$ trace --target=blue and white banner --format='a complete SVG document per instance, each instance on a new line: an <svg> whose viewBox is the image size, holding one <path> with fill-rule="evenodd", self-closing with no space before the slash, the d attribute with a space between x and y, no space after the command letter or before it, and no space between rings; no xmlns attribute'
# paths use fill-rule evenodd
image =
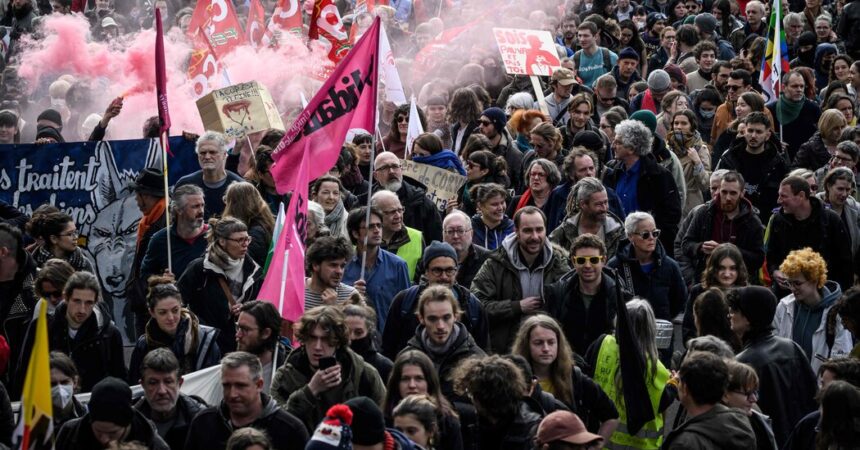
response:
<svg viewBox="0 0 860 450"><path fill-rule="evenodd" d="M136 246L138 223L142 216L128 185L144 167L161 168L161 149L157 138L136 140L88 142L36 145L0 145L0 200L7 202L28 215L42 204L49 203L72 216L80 233L79 244L93 264L103 288L104 298L110 303L113 316L127 343L134 330L132 317L126 305L128 283ZM171 186L182 176L199 169L193 142L180 137L170 138L170 147L174 155L168 160L169 179Z"/></svg>

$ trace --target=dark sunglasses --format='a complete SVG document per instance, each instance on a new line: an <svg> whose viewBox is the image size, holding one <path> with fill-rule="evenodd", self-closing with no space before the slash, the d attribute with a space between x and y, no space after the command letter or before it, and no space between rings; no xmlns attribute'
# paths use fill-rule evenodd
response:
<svg viewBox="0 0 860 450"><path fill-rule="evenodd" d="M639 236L643 239L649 239L653 236L654 240L655 239L659 238L660 234L661 233L659 229L652 231L645 231L638 233L632 233Z"/></svg>

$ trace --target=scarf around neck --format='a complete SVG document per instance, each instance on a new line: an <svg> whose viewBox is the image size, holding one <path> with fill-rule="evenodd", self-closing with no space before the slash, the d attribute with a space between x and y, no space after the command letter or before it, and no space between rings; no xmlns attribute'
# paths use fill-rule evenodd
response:
<svg viewBox="0 0 860 450"><path fill-rule="evenodd" d="M165 210L165 199L162 198L155 204L148 214L145 215L140 221L138 227L138 243L140 243L146 233L161 217Z"/></svg>
<svg viewBox="0 0 860 450"><path fill-rule="evenodd" d="M325 216L325 224L329 229L332 235L337 236L343 234L342 225L342 221L345 212L345 208L342 200L340 200L332 211Z"/></svg>
<svg viewBox="0 0 860 450"><path fill-rule="evenodd" d="M804 99L797 101L793 101L786 97L782 92L776 106L776 113L779 124L786 125L793 122L798 118L804 104Z"/></svg>

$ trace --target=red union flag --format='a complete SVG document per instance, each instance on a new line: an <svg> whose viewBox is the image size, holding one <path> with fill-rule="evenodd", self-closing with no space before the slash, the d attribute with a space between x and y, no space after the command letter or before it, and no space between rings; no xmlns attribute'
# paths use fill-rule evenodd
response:
<svg viewBox="0 0 860 450"><path fill-rule="evenodd" d="M328 171L337 160L348 130L352 128L375 129L379 50L380 20L376 18L373 24L337 67L325 83L297 118L273 152L274 165L271 169L278 192L285 193L296 187L297 174L295 170L307 147L308 177L313 180Z"/></svg>
<svg viewBox="0 0 860 450"><path fill-rule="evenodd" d="M190 37L194 49L191 53L187 71L188 79L192 81L194 95L198 97L202 96L218 86L217 76L220 70L218 61L207 39L202 36L202 30Z"/></svg>
<svg viewBox="0 0 860 450"><path fill-rule="evenodd" d="M265 25L265 10L260 0L250 0L249 11L246 26L247 39L255 49L256 48L267 45L271 41L270 34Z"/></svg>
<svg viewBox="0 0 860 450"><path fill-rule="evenodd" d="M268 29L271 34L277 41L281 33L286 32L294 33L299 36L302 34L302 20L300 0L279 0L268 25Z"/></svg>
<svg viewBox="0 0 860 450"><path fill-rule="evenodd" d="M310 22L309 31L309 39L318 41L326 50L329 58L335 66L342 60L350 49L349 38L337 8L332 0L316 0Z"/></svg>
<svg viewBox="0 0 860 450"><path fill-rule="evenodd" d="M243 32L231 0L202 0L197 3L188 28L188 33L193 36L200 28L204 35L209 41L213 51L219 55L227 54L236 47L245 43L245 36Z"/></svg>

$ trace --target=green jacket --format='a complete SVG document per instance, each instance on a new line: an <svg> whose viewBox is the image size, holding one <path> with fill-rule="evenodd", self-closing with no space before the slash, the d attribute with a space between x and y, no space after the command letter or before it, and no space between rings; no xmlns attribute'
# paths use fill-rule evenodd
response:
<svg viewBox="0 0 860 450"><path fill-rule="evenodd" d="M277 403L302 421L312 434L317 424L321 422L330 407L356 397L365 396L370 398L381 405L385 395L385 386L375 368L367 363L357 354L347 347L336 350L335 355L342 371L342 384L315 397L307 386L314 372L310 365L304 345L294 350L289 356L285 364L279 368L271 387L271 395Z"/></svg>
<svg viewBox="0 0 860 450"><path fill-rule="evenodd" d="M518 262L516 234L510 234L503 242L501 246L492 252L479 270L472 282L471 290L482 303L488 315L490 331L491 350L502 354L508 352L518 329L525 317L519 303L523 298L524 291L521 279L530 272ZM542 284L539 297L543 298L543 287L557 280L570 270L566 251L551 245L547 239L544 249L544 261L536 270L542 271Z"/></svg>

